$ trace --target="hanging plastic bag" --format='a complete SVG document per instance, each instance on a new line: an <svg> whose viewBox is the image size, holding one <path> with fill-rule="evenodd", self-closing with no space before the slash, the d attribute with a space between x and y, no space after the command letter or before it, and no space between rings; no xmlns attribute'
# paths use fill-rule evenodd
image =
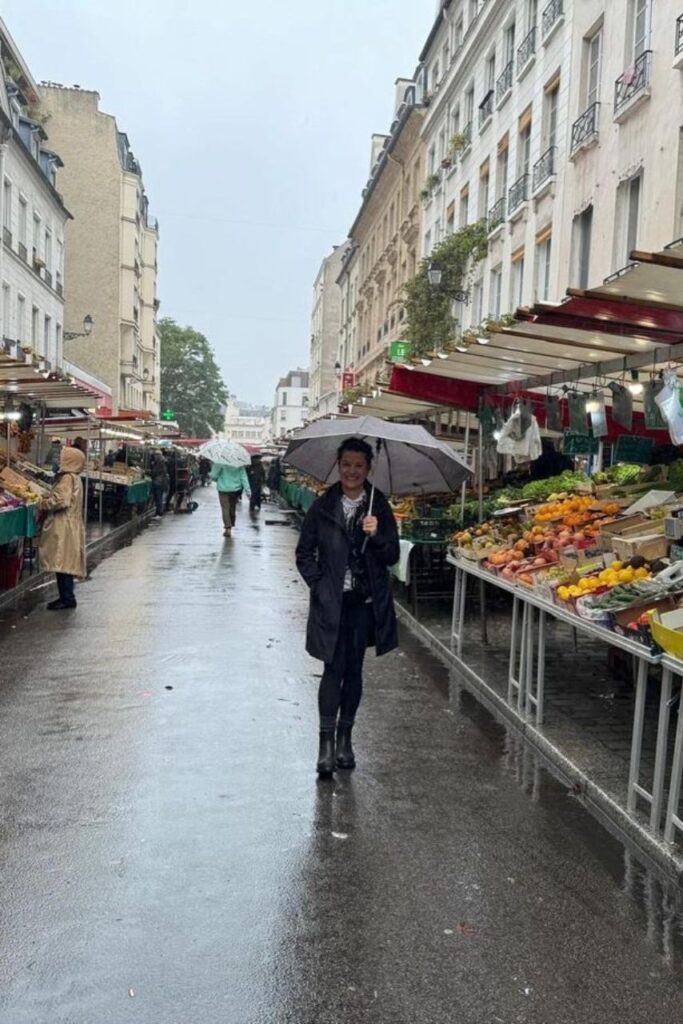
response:
<svg viewBox="0 0 683 1024"><path fill-rule="evenodd" d="M680 386L674 369L664 371L664 382L661 391L656 395L655 400L668 427L671 440L674 445L683 445L683 410L680 403L679 396Z"/></svg>
<svg viewBox="0 0 683 1024"><path fill-rule="evenodd" d="M517 464L528 461L534 461L540 457L542 450L540 431L536 417L532 414L530 418L530 424L521 437L518 436L520 425L520 419L522 412L520 408L516 408L503 427L497 445L498 454L511 455Z"/></svg>

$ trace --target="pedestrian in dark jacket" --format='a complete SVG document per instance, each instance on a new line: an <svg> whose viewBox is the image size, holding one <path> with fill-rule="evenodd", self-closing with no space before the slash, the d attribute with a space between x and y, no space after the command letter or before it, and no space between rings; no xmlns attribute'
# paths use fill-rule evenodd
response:
<svg viewBox="0 0 683 1024"><path fill-rule="evenodd" d="M371 515L369 509L371 488L366 480L372 464L372 448L360 439L349 438L341 445L338 452L338 466L340 481L314 502L305 518L296 552L297 567L311 590L306 645L308 653L324 662L325 666L319 689L320 747L317 769L320 775L329 775L336 768L353 768L355 764L351 733L362 694L362 670L366 647L375 646L378 657L398 646L397 626L388 569L399 560L398 531L389 503L382 493L375 489Z"/></svg>
<svg viewBox="0 0 683 1024"><path fill-rule="evenodd" d="M150 462L150 467L149 471L152 482L152 490L156 511L155 513L157 517L163 516L165 511L165 495L169 488L170 480L166 461L161 451L157 450L152 452Z"/></svg>
<svg viewBox="0 0 683 1024"><path fill-rule="evenodd" d="M262 493L266 480L265 470L260 455L254 455L251 459L251 464L247 469L247 473L250 483L251 490L250 505L250 511L253 512L260 510L262 502Z"/></svg>

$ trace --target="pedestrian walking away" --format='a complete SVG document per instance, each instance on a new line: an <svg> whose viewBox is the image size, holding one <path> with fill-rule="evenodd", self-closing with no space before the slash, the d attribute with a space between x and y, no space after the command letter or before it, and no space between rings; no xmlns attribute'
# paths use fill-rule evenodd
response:
<svg viewBox="0 0 683 1024"><path fill-rule="evenodd" d="M251 464L247 469L247 474L249 478L251 490L250 507L250 511L253 512L260 510L262 502L262 494L266 479L265 470L260 455L254 455L251 460Z"/></svg>
<svg viewBox="0 0 683 1024"><path fill-rule="evenodd" d="M85 534L83 515L83 487L80 475L85 465L85 455L77 448L71 447L62 449L58 474L50 493L39 503L39 511L44 514L39 544L39 557L42 570L56 573L59 597L46 606L51 610L64 610L77 607L74 589L74 581L76 577L83 579L86 575Z"/></svg>
<svg viewBox="0 0 683 1024"><path fill-rule="evenodd" d="M211 470L211 478L216 484L220 502L225 536L229 538L236 523L236 508L243 491L251 498L251 490L245 466L231 466L214 463Z"/></svg>
<svg viewBox="0 0 683 1024"><path fill-rule="evenodd" d="M211 461L204 456L200 456L198 466L200 481L202 488L210 484Z"/></svg>
<svg viewBox="0 0 683 1024"><path fill-rule="evenodd" d="M155 515L159 517L163 516L165 512L165 497L170 485L170 479L166 460L160 450L155 450L151 453L150 466L150 475L152 482L152 491L155 504Z"/></svg>
<svg viewBox="0 0 683 1024"><path fill-rule="evenodd" d="M368 646L375 646L378 657L398 647L398 633L388 568L399 560L398 531L391 508L384 494L375 488L370 506L371 489L367 480L372 464L373 453L369 444L356 438L348 438L338 447L337 458L339 480L314 502L305 518L296 552L296 565L311 591L306 640L308 654L325 662L318 697L320 741L317 769L319 776L329 776L336 768L349 769L356 767L351 735L362 694L364 657Z"/></svg>

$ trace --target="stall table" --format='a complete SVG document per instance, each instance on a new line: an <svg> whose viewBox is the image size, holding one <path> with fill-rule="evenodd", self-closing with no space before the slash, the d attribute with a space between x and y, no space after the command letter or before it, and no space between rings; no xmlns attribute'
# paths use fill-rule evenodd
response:
<svg viewBox="0 0 683 1024"><path fill-rule="evenodd" d="M661 686L653 782L651 792L640 784L640 779L646 691L649 666L662 664L662 655L654 653L644 645L594 624L560 607L526 587L516 585L481 568L479 563L449 554L448 559L456 569L451 637L451 644L461 661L467 578L475 577L513 595L513 606L509 664L507 702L523 716L533 717L536 726L543 724L545 676L545 626L547 614L568 624L580 633L599 639L632 655L636 661L636 691L627 797L627 811L635 813L638 796L650 805L650 825L654 832L660 832L664 796L671 689L671 672L683 673L683 665L679 662L668 665L669 679L665 671ZM679 719L679 768L683 763L683 738ZM534 620L538 611L538 627Z"/></svg>

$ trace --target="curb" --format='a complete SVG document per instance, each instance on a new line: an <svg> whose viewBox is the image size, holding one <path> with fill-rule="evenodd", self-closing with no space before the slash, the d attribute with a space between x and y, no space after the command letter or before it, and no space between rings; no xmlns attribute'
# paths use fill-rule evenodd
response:
<svg viewBox="0 0 683 1024"><path fill-rule="evenodd" d="M147 527L154 513L148 512L141 515L134 514L132 518L101 537L87 544L86 552L88 576L99 563L123 547L131 544L135 536ZM38 571L21 581L15 588L0 596L0 610L14 608L24 599L29 599L34 591L45 589L47 583L54 583L54 573Z"/></svg>
<svg viewBox="0 0 683 1024"><path fill-rule="evenodd" d="M395 602L397 615L403 624L450 668L454 669L470 693L499 721L514 728L534 748L553 775L577 792L577 797L612 835L631 848L667 881L683 887L683 854L679 854L631 816L614 798L594 782L552 742L539 730L507 704L503 697L479 676L448 647L415 619L399 602Z"/></svg>

